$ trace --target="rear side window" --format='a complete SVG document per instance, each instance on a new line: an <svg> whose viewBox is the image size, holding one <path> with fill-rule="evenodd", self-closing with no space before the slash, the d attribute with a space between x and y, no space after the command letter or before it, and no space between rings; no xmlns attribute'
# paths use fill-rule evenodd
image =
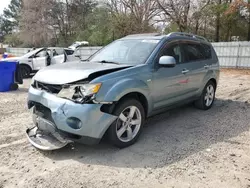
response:
<svg viewBox="0 0 250 188"><path fill-rule="evenodd" d="M183 44L183 48L185 56L185 62L189 62L193 61L202 60L203 58L202 50L200 48L202 47L198 44Z"/></svg>
<svg viewBox="0 0 250 188"><path fill-rule="evenodd" d="M194 44L191 43L187 44L183 44L183 48L185 56L185 62L188 62L202 60L211 59L211 47L209 45L203 44Z"/></svg>
<svg viewBox="0 0 250 188"><path fill-rule="evenodd" d="M48 53L44 50L41 51L36 54L36 57L45 57L47 54Z"/></svg>

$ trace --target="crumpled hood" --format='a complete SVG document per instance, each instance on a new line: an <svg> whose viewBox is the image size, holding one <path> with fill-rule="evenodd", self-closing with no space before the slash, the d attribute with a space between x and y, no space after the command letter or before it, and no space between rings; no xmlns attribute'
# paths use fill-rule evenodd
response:
<svg viewBox="0 0 250 188"><path fill-rule="evenodd" d="M131 66L127 65L120 65L104 63L88 62L82 62L77 61L73 62L69 62L61 64L53 65L49 66L38 71L34 78L35 80L43 83L52 84L58 85L63 84L75 82L80 80L88 78L89 75L96 72L107 70L117 69L129 67Z"/></svg>

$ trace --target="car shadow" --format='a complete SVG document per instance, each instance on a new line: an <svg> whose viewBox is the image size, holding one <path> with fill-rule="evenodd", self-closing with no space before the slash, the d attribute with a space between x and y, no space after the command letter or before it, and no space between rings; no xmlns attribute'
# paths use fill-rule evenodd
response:
<svg viewBox="0 0 250 188"><path fill-rule="evenodd" d="M236 101L217 99L213 107L209 110L205 111L199 110L190 105L177 108L155 116L148 119L140 138L137 143L127 148L121 149L116 148L105 142L101 142L99 145L93 146L87 146L79 144L73 144L59 150L48 152L41 152L46 156L56 161L69 159L78 161L85 164L105 165L109 166L133 168L140 168L144 167L159 168L184 159L193 154L205 150L214 144L221 142L228 142L233 143L231 139L250 129L250 124L245 123L249 117L250 105L247 103Z"/></svg>

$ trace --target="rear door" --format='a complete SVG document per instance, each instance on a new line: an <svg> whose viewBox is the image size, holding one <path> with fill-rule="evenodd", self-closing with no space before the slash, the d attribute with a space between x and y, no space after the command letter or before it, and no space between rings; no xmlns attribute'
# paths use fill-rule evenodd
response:
<svg viewBox="0 0 250 188"><path fill-rule="evenodd" d="M209 68L209 66L207 59L209 55L209 53L206 55L204 47L200 42L192 41L185 41L181 43L181 45L184 55L184 62L186 66L189 71L188 90L188 97L192 97L192 96L196 95L196 93L202 86L203 80Z"/></svg>

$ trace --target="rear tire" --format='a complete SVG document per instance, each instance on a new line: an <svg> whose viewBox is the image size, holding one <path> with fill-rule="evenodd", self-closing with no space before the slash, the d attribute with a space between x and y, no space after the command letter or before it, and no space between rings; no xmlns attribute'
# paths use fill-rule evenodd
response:
<svg viewBox="0 0 250 188"><path fill-rule="evenodd" d="M114 115L118 116L117 120L114 121L109 128L108 133L109 139L111 143L117 147L122 148L128 147L136 142L142 130L144 124L145 118L145 112L143 107L140 102L134 99L126 99L117 104L117 105L114 110Z"/></svg>
<svg viewBox="0 0 250 188"><path fill-rule="evenodd" d="M30 67L24 65L20 65L20 69L22 77L25 78L29 78L30 74L31 74L31 70Z"/></svg>
<svg viewBox="0 0 250 188"><path fill-rule="evenodd" d="M216 87L214 83L215 82L209 81L204 88L202 94L198 100L194 103L196 107L203 110L207 110L211 108L214 102L215 96Z"/></svg>

